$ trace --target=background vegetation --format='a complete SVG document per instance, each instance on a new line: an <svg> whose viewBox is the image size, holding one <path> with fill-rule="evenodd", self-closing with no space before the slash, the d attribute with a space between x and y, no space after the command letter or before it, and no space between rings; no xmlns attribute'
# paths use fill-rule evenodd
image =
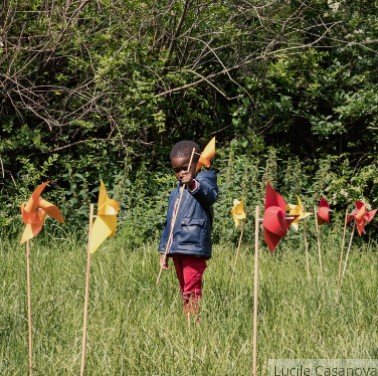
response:
<svg viewBox="0 0 378 376"><path fill-rule="evenodd" d="M263 185L269 180L287 197L293 200L296 194L306 194L306 205L315 203L323 193L336 209L344 209L356 199L364 199L373 206L378 204L377 177L377 58L377 5L370 1L203 1L197 0L167 1L105 0L87 1L5 0L0 15L0 224L6 225L19 220L18 207L36 185L47 178L54 182L47 196L59 203L68 220L68 228L73 228L86 217L89 201L95 201L99 177L104 180L112 193L122 204L123 231L133 244L159 233L167 192L175 185L169 169L168 153L173 143L181 139L193 139L204 145L214 134L218 139L219 154L214 163L219 172L221 198L218 204L215 237L230 239L229 208L234 197L244 197L249 207L261 202Z"/></svg>

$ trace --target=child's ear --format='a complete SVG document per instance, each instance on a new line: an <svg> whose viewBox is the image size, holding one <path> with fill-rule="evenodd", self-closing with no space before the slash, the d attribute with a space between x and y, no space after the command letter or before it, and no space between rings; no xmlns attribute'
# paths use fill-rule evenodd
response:
<svg viewBox="0 0 378 376"><path fill-rule="evenodd" d="M200 154L199 153L195 153L193 157L193 163L197 164L200 158Z"/></svg>

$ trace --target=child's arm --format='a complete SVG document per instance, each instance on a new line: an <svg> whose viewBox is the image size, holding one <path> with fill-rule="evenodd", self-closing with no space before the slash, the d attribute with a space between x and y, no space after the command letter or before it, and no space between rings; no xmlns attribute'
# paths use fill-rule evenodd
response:
<svg viewBox="0 0 378 376"><path fill-rule="evenodd" d="M195 180L195 185L194 189L188 191L201 202L209 206L211 206L217 200L218 196L218 188L216 182L216 176L214 171L208 171L205 173L201 175L203 176L198 176Z"/></svg>
<svg viewBox="0 0 378 376"><path fill-rule="evenodd" d="M185 184L189 187L189 192L201 202L206 205L210 206L217 200L218 194L218 189L216 181L216 175L213 169L200 173L196 178L193 178L192 172L187 171L182 173L180 179L181 183Z"/></svg>

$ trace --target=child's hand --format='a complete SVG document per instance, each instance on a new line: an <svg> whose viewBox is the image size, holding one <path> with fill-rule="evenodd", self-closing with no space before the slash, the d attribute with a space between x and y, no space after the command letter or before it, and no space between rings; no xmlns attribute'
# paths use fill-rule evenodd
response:
<svg viewBox="0 0 378 376"><path fill-rule="evenodd" d="M188 171L183 171L180 176L180 179L181 183L188 185L186 186L191 186L193 181L193 176L192 172Z"/></svg>
<svg viewBox="0 0 378 376"><path fill-rule="evenodd" d="M169 269L168 262L168 257L167 257L163 254L161 254L160 257L160 265L162 268L163 269Z"/></svg>

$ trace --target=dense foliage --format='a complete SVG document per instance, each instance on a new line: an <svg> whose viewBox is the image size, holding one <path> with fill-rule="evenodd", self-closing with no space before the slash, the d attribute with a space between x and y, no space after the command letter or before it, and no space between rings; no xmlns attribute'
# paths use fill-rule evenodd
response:
<svg viewBox="0 0 378 376"><path fill-rule="evenodd" d="M162 1L111 0L77 1L8 0L3 2L0 18L0 163L0 223L5 225L18 217L18 206L28 195L31 189L43 180L50 179L55 183L50 197L59 202L72 225L87 217L88 202L94 201L99 178L103 179L122 203L125 235L138 239L158 234L168 190L174 185L168 162L169 149L176 140L188 138L203 144L215 134L220 152L216 161L222 195L217 207L216 237L231 236L228 212L233 198L243 196L250 207L262 199L263 184L270 179L289 199L306 192L307 204L314 204L322 193L338 208L343 209L357 199L364 199L372 205L378 205L377 172L378 133L377 129L378 95L376 91L377 39L377 8L369 1L202 1L198 0Z"/></svg>

